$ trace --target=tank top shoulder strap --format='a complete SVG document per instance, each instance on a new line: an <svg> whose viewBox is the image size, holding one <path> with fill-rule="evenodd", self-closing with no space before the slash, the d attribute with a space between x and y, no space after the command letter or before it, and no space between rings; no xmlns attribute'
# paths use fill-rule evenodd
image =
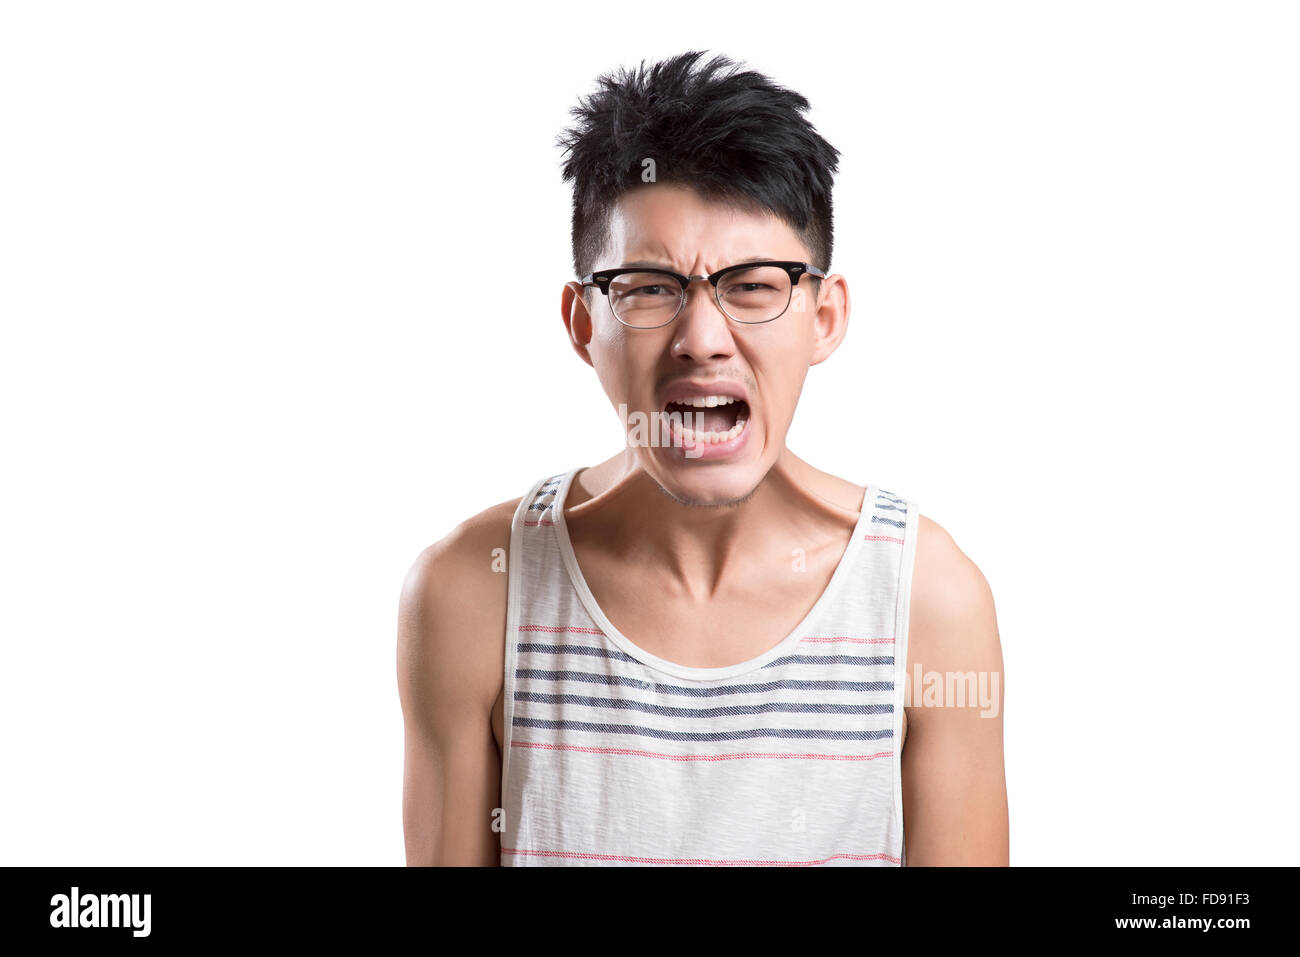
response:
<svg viewBox="0 0 1300 957"><path fill-rule="evenodd" d="M863 506L872 509L860 543L869 553L870 588L879 598L879 615L888 617L888 625L881 621L882 629L892 641L894 686L893 691L893 740L895 744L893 783L894 814L904 835L901 776L901 763L903 718L906 701L906 688L910 603L920 511L916 503L883 488L868 485L868 502ZM903 840L900 851L901 864L906 867L906 844Z"/></svg>
<svg viewBox="0 0 1300 957"><path fill-rule="evenodd" d="M515 708L515 695L520 642L535 633L556 630L565 613L570 588L555 530L555 509L563 507L562 495L578 468L565 472L549 474L535 481L519 502L511 523L507 561L507 610L505 626L504 696L504 740L502 776L502 808L506 807L504 788L508 779Z"/></svg>
<svg viewBox="0 0 1300 957"><path fill-rule="evenodd" d="M507 637L513 642L521 622L520 615L530 616L529 606L538 596L552 594L565 583L565 570L555 530L556 509L563 507L562 496L577 468L564 473L551 474L536 481L522 498L515 511L511 527L507 571L508 578Z"/></svg>
<svg viewBox="0 0 1300 957"><path fill-rule="evenodd" d="M820 635L831 636L814 640L839 643L840 647L881 669L891 688L892 774L892 798L894 818L898 823L901 862L905 864L906 854L902 839L901 748L908 646L908 622L913 568L920 512L915 502L868 482L865 487L863 510L844 561L850 563L847 586L833 592L818 624Z"/></svg>

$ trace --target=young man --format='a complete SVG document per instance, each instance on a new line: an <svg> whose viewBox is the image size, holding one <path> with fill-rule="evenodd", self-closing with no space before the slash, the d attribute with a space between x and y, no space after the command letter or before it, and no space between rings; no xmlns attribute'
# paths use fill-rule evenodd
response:
<svg viewBox="0 0 1300 957"><path fill-rule="evenodd" d="M598 465L540 477L523 496L473 516L418 557L401 591L398 664L406 733L404 822L408 864L912 865L1008 863L1008 816L1002 752L1002 661L993 600L983 575L945 531L899 494L825 474L794 455L784 443L807 370L830 356L845 335L850 309L846 279L828 273L832 242L831 187L838 153L807 123L805 98L723 58L692 53L602 79L600 90L573 111L578 121L562 138L574 191L572 243L577 280L564 285L560 312L573 349L592 369L628 432L627 446ZM841 421L846 437L868 420L852 409ZM954 674L973 695L953 701Z"/></svg>

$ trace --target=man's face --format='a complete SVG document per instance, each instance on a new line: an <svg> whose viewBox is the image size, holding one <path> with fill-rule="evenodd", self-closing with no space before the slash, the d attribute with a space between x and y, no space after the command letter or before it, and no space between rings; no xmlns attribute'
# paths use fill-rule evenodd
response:
<svg viewBox="0 0 1300 957"><path fill-rule="evenodd" d="M669 495L684 503L703 506L737 502L752 492L780 457L808 367L826 358L842 338L848 299L836 297L836 305L819 310L810 276L797 283L789 309L772 322L738 324L720 311L708 281L691 282L683 311L669 324L659 328L627 328L613 316L607 297L592 288L590 321L582 304L566 297L566 316L575 347L589 360L615 409L626 408L625 426L641 465ZM607 256L596 269L649 264L688 275L706 275L749 258L810 262L810 253L790 227L770 214L747 212L703 198L688 188L657 183L625 194L613 212ZM678 432L666 443L659 421L662 413L687 413L698 441L682 444ZM723 397L716 406L706 396Z"/></svg>

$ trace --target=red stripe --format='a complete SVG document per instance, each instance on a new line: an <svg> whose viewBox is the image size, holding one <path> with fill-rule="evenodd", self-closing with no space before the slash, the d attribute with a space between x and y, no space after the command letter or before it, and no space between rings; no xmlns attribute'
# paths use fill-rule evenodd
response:
<svg viewBox="0 0 1300 957"><path fill-rule="evenodd" d="M806 861L681 858L660 858L579 852L535 850L502 847L502 853L527 856L555 857L573 859L616 861L635 863L679 865L730 866L816 866L838 859L865 861L882 860L895 864L900 864L900 859L884 853L868 854L857 854L845 853L835 854L823 859Z"/></svg>
<svg viewBox="0 0 1300 957"><path fill-rule="evenodd" d="M841 636L832 636L830 637L806 637L800 640L810 642L843 642L865 644L879 644L894 643L896 639L891 637L885 638L860 638Z"/></svg>
<svg viewBox="0 0 1300 957"><path fill-rule="evenodd" d="M536 625L520 625L517 630L524 631L538 631L552 633L560 633L569 632L593 635L601 635L604 633L598 629L594 629L577 627L571 627Z"/></svg>
<svg viewBox="0 0 1300 957"><path fill-rule="evenodd" d="M543 749L638 756L677 761L715 761L741 759L794 759L848 761L861 761L894 756L894 752L889 751L863 755L844 755L809 753L772 753L748 752L714 755L686 755L655 752L639 749L571 745L552 743L512 740L511 747L523 747Z"/></svg>
<svg viewBox="0 0 1300 957"><path fill-rule="evenodd" d="M542 526L553 526L554 522L549 520L529 521L525 520L522 524L529 527Z"/></svg>
<svg viewBox="0 0 1300 957"><path fill-rule="evenodd" d="M538 625L534 624L524 624L517 627L519 631L530 631L552 633L574 633L592 635L604 635L600 629L576 627ZM895 638L890 637L874 638L863 638L844 636L809 636L800 640L810 642L842 642L862 644L890 644L895 642Z"/></svg>
<svg viewBox="0 0 1300 957"><path fill-rule="evenodd" d="M883 541L901 544L905 543L903 539L886 536L880 536L866 535L863 540L872 541Z"/></svg>

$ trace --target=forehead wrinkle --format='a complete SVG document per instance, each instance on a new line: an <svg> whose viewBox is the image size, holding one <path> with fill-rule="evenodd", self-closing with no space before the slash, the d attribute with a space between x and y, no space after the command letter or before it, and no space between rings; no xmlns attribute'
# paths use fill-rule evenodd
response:
<svg viewBox="0 0 1300 957"><path fill-rule="evenodd" d="M623 262L618 268L653 268L668 269L675 272L682 272L684 271L666 260L643 259ZM718 267L719 270L728 266L754 262L779 260L780 257L769 255L755 255L730 261Z"/></svg>
<svg viewBox="0 0 1300 957"><path fill-rule="evenodd" d="M785 236L772 236L772 229L788 230L802 249L802 243L786 223L769 210L745 208L734 202L706 199L686 188L687 201L675 208L657 203L656 196L665 198L684 188L661 183L659 193L636 189L616 201L610 222L610 255L620 256L618 265L602 268L661 268L684 274L692 274L691 263L702 261L712 266L705 271L711 273L730 265L761 260L803 259L803 255L768 254L773 246L783 246ZM706 255L699 247L679 257L670 253L670 247L684 244L696 236L701 246L714 246ZM656 224L663 224L665 229L655 229ZM632 208L641 215L631 215Z"/></svg>

